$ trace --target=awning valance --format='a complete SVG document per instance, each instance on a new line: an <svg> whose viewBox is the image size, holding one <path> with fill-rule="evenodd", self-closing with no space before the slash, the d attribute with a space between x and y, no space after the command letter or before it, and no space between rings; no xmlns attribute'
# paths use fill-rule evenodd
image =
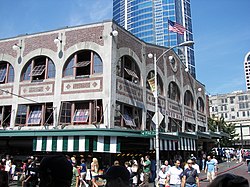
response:
<svg viewBox="0 0 250 187"><path fill-rule="evenodd" d="M191 138L180 137L179 140L171 140L161 139L159 140L159 144L160 150L164 151L177 150L194 151L196 151L196 140ZM150 141L150 150L156 149L155 148L155 138L151 138Z"/></svg>
<svg viewBox="0 0 250 187"><path fill-rule="evenodd" d="M178 142L178 150L194 151L196 151L196 140L191 138L180 137L180 140Z"/></svg>
<svg viewBox="0 0 250 187"><path fill-rule="evenodd" d="M159 144L160 147L159 147L161 151L175 151L176 149L176 145L177 141L176 140L172 140L160 139ZM155 138L151 138L150 141L150 150L154 150L156 146L154 145L156 145L155 140Z"/></svg>
<svg viewBox="0 0 250 187"><path fill-rule="evenodd" d="M94 150L91 150L91 151L96 152L118 153L120 152L120 143L117 138L115 135L115 137L97 136L58 136L56 137L49 136L45 137L38 137L34 139L33 140L33 151L38 151L59 152L84 152L89 151L91 147Z"/></svg>

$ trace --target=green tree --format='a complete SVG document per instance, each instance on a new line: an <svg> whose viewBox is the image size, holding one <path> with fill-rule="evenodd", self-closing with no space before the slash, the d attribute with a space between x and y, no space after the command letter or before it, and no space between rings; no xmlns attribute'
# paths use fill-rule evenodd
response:
<svg viewBox="0 0 250 187"><path fill-rule="evenodd" d="M225 137L223 136L220 140L220 146L223 147L229 147L233 145L240 139L236 138L238 139L234 138L240 135L236 133L236 129L235 124L231 123L226 123L223 117L218 118L214 116L213 115L211 119L209 116L208 121L208 129L213 132L223 132L228 134L229 136L230 137Z"/></svg>

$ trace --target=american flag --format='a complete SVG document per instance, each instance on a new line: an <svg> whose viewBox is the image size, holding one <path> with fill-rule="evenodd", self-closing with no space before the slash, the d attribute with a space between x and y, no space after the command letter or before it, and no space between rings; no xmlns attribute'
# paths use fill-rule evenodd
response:
<svg viewBox="0 0 250 187"><path fill-rule="evenodd" d="M180 34L184 34L184 33L186 30L187 29L178 23L174 22L170 20L168 20L168 27L169 31L176 32Z"/></svg>

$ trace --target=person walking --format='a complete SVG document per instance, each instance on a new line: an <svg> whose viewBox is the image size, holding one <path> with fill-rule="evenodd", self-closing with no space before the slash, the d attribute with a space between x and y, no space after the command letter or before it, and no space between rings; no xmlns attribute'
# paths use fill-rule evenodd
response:
<svg viewBox="0 0 250 187"><path fill-rule="evenodd" d="M207 172L207 181L208 179L210 183L214 180L215 176L215 162L213 161L212 160L210 156L208 156L207 159L205 171L206 174Z"/></svg>
<svg viewBox="0 0 250 187"><path fill-rule="evenodd" d="M73 177L72 178L71 187L78 187L79 181L79 175L77 167L76 162L73 161L72 164L73 168L72 169Z"/></svg>
<svg viewBox="0 0 250 187"><path fill-rule="evenodd" d="M22 187L26 186L29 187L36 187L36 186L38 183L38 175L36 171L37 168L35 163L33 159L31 158L29 158L28 161L28 167L26 171L26 176L25 180L22 181Z"/></svg>
<svg viewBox="0 0 250 187"><path fill-rule="evenodd" d="M205 169L205 167L206 163L205 165L206 161L206 156L205 152L203 152L202 157L202 171L206 170Z"/></svg>
<svg viewBox="0 0 250 187"><path fill-rule="evenodd" d="M185 169L182 175L182 180L181 187L200 187L198 174L196 169L193 168L193 162L190 158L187 162L188 166L187 169Z"/></svg>
<svg viewBox="0 0 250 187"><path fill-rule="evenodd" d="M132 176L132 187L136 187L138 183L138 168L139 170L138 166L138 162L134 159L131 161L132 167L131 166Z"/></svg>
<svg viewBox="0 0 250 187"><path fill-rule="evenodd" d="M72 174L73 165L69 162L65 156L61 155L49 155L51 156L47 156L42 159L38 170L39 174L40 182L39 187L70 187L71 185L73 172Z"/></svg>
<svg viewBox="0 0 250 187"><path fill-rule="evenodd" d="M78 187L82 187L82 185L85 187L89 186L88 185L85 180L87 171L87 168L85 163L85 159L83 157L80 162L81 162L79 169L80 169L80 186Z"/></svg>
<svg viewBox="0 0 250 187"><path fill-rule="evenodd" d="M138 186L142 186L147 187L149 184L150 173L151 163L150 158L147 154L145 157L145 162L142 156L141 161L141 163L143 167L143 180L141 184Z"/></svg>
<svg viewBox="0 0 250 187"><path fill-rule="evenodd" d="M197 165L196 160L192 160L193 162L193 166L192 167L197 170L198 176L200 173L200 168L198 164Z"/></svg>
<svg viewBox="0 0 250 187"><path fill-rule="evenodd" d="M159 177L158 181L159 187L165 187L167 183L167 175L166 168L167 168L164 164L163 166L162 164L161 169L159 172Z"/></svg>
<svg viewBox="0 0 250 187"><path fill-rule="evenodd" d="M92 181L91 179L92 183L92 187L98 187L97 182L96 184L96 179L98 174L99 168L98 159L97 158L93 158L92 160L91 167L91 171Z"/></svg>
<svg viewBox="0 0 250 187"><path fill-rule="evenodd" d="M167 181L169 181L170 187L180 187L181 185L181 178L180 176L183 171L182 167L181 169L180 166L180 160L176 159L178 160L175 160L175 164L174 162L175 165L171 167L167 173L168 178Z"/></svg>
<svg viewBox="0 0 250 187"><path fill-rule="evenodd" d="M108 187L129 187L130 174L127 168L123 166L118 165L118 166L113 165L107 170L105 174L97 176L104 179L106 179L107 182L105 186Z"/></svg>
<svg viewBox="0 0 250 187"><path fill-rule="evenodd" d="M217 175L218 169L218 161L214 155L211 160L215 163L215 169L214 167L215 173L215 177Z"/></svg>
<svg viewBox="0 0 250 187"><path fill-rule="evenodd" d="M171 166L169 164L168 160L166 160L165 159L164 164L166 168L165 169L167 173L168 171L169 170Z"/></svg>

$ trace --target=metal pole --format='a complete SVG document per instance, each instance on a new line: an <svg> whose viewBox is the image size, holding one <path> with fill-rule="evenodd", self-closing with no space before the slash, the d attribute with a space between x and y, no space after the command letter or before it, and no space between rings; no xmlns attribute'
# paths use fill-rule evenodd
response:
<svg viewBox="0 0 250 187"><path fill-rule="evenodd" d="M156 182L158 181L159 173L160 164L159 147L159 120L158 103L158 90L157 73L157 63L156 54L154 54L154 63L155 79L155 91L154 95L155 99L155 112L156 116L155 120L156 124L156 131L155 142L156 144L155 143L156 157Z"/></svg>
<svg viewBox="0 0 250 187"><path fill-rule="evenodd" d="M243 142L244 144L243 139L243 135L242 124L240 124L240 128L241 136L241 148L243 148Z"/></svg>

